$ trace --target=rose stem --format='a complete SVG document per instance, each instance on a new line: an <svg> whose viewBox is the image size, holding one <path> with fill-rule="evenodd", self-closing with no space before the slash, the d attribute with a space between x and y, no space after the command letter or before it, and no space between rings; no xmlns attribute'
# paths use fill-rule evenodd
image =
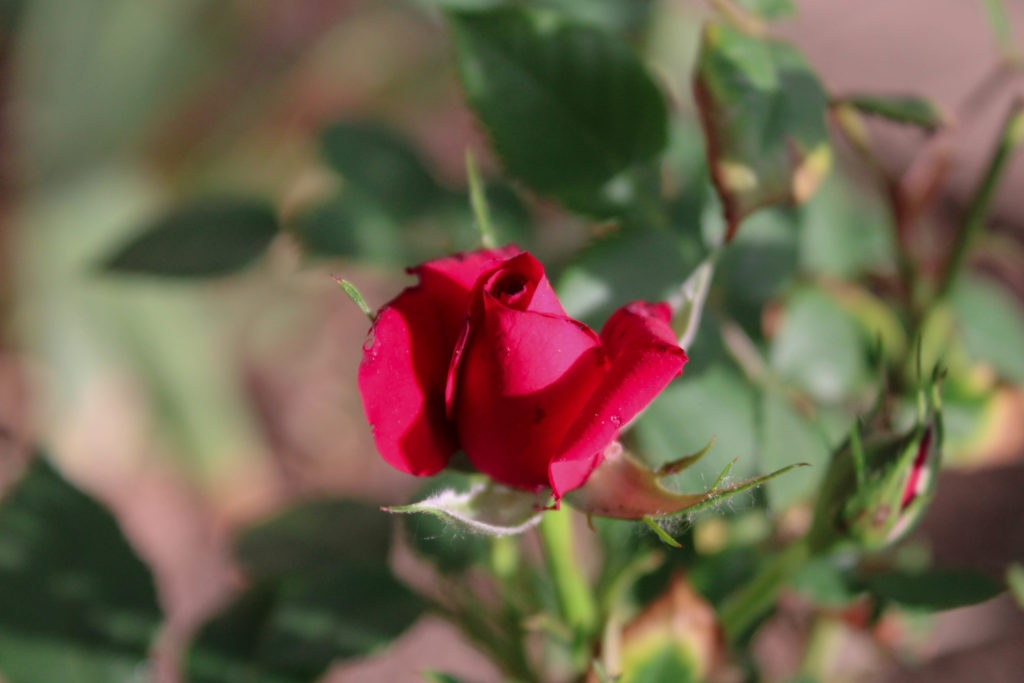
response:
<svg viewBox="0 0 1024 683"><path fill-rule="evenodd" d="M545 557L556 592L563 618L575 635L574 656L575 663L584 667L589 664L591 653L587 650L586 643L596 626L597 616L596 604L590 587L579 565L573 543L571 509L564 507L559 510L550 510L545 512L538 528Z"/></svg>

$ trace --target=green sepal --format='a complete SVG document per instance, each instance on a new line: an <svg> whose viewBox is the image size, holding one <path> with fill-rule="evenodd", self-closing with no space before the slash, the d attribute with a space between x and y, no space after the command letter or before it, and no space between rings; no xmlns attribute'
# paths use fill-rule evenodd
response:
<svg viewBox="0 0 1024 683"><path fill-rule="evenodd" d="M800 463L788 466L762 476L750 479L722 488L717 487L728 470L728 466L714 486L702 493L677 493L666 488L659 482L663 475L659 470L652 470L629 455L616 441L606 451L603 463L591 473L585 485L566 494L565 500L575 508L594 516L640 520L650 524L648 520L698 512L713 507L738 494L755 488L780 475L804 464Z"/></svg>

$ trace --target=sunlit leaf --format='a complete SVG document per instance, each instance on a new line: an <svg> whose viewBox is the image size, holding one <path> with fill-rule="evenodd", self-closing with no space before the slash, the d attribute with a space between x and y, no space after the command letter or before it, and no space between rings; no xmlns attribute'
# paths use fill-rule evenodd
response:
<svg viewBox="0 0 1024 683"><path fill-rule="evenodd" d="M855 321L826 294L819 290L807 288L798 291L788 298L781 327L772 343L770 356L772 365L783 375L821 401L834 402L855 395L866 387L871 378L867 365L865 341Z"/></svg>
<svg viewBox="0 0 1024 683"><path fill-rule="evenodd" d="M146 668L151 642L162 619L152 576L129 545L109 512L70 484L41 456L0 503L0 675L10 683L86 683L128 680Z"/></svg>
<svg viewBox="0 0 1024 683"><path fill-rule="evenodd" d="M826 556L813 559L797 569L788 582L796 591L812 600L819 605L835 607L842 607L849 604L862 594L863 590L856 585L849 573L838 566L835 558Z"/></svg>
<svg viewBox="0 0 1024 683"><path fill-rule="evenodd" d="M827 468L830 453L830 449L822 434L806 416L800 414L792 404L780 393L767 390L762 393L758 417L760 458L763 471L771 471L790 464L795 461L806 462L812 465L770 482L766 487L768 499L773 508L779 510L798 502L812 498Z"/></svg>
<svg viewBox="0 0 1024 683"><path fill-rule="evenodd" d="M973 359L989 363L1001 375L1007 379L1019 383L1024 383L1024 324L1024 310L1019 301L1003 288L988 280L977 277L963 277L955 287L951 296L959 327L969 354Z"/></svg>
<svg viewBox="0 0 1024 683"><path fill-rule="evenodd" d="M414 504L399 506L390 506L386 509L393 513L425 513L433 515L468 532L494 536L512 535L522 533L539 523L546 500L530 492L509 488L489 481L475 485L463 493L452 489L445 489Z"/></svg>
<svg viewBox="0 0 1024 683"><path fill-rule="evenodd" d="M757 462L755 402L755 393L739 374L723 364L694 375L685 374L658 396L635 426L634 431L639 447L638 451L653 468L702 449L713 437L716 443L709 453L696 464L669 480L676 485L693 489L710 485L726 463L739 457L734 473L737 477L755 474Z"/></svg>
<svg viewBox="0 0 1024 683"><path fill-rule="evenodd" d="M205 277L231 274L248 266L263 254L280 229L274 209L269 203L258 199L220 197L201 200L176 208L146 227L104 263L107 271L174 277Z"/></svg>
<svg viewBox="0 0 1024 683"><path fill-rule="evenodd" d="M712 175L722 201L728 226L727 239L731 238L742 219L759 207L793 201L800 202L810 197L832 164L824 116L828 101L821 85L801 53L790 45L748 34L723 24L709 23L704 30L694 84L707 139Z"/></svg>
<svg viewBox="0 0 1024 683"><path fill-rule="evenodd" d="M425 683L468 683L466 680L447 673L432 671L426 671L421 674L424 682Z"/></svg>
<svg viewBox="0 0 1024 683"><path fill-rule="evenodd" d="M556 279L556 289L563 304L570 315L587 323L598 329L618 307L635 300L663 301L676 293L696 264L696 249L684 244L672 234L663 230L621 230L588 246L568 265Z"/></svg>
<svg viewBox="0 0 1024 683"><path fill-rule="evenodd" d="M465 529L442 516L430 514L409 514L403 520L409 544L417 554L428 559L444 574L461 572L486 557L489 547L488 540L475 533L469 533ZM443 472L417 491L414 500L424 500L445 490L468 488L465 475L448 472Z"/></svg>
<svg viewBox="0 0 1024 683"><path fill-rule="evenodd" d="M736 4L766 19L774 20L788 18L794 16L797 11L795 6L792 0L735 0Z"/></svg>
<svg viewBox="0 0 1024 683"><path fill-rule="evenodd" d="M945 123L945 117L935 104L924 98L914 96L888 95L870 95L864 94L843 97L840 101L844 104L852 106L863 113L877 116L901 123L914 125L931 132Z"/></svg>
<svg viewBox="0 0 1024 683"><path fill-rule="evenodd" d="M659 683L669 681L676 683L694 682L707 680L712 669L720 658L722 645L714 612L704 599L697 593L680 573L670 583L667 591L651 603L624 629L622 643L622 675L616 680L620 683Z"/></svg>
<svg viewBox="0 0 1024 683"><path fill-rule="evenodd" d="M839 173L830 175L815 195L799 209L799 265L806 271L845 278L852 278L868 272L895 273L895 254L892 222L888 209L879 197L855 187Z"/></svg>

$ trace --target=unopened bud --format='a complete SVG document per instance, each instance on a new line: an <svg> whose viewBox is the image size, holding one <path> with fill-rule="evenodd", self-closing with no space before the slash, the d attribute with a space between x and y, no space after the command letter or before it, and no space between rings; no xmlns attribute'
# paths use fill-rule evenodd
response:
<svg viewBox="0 0 1024 683"><path fill-rule="evenodd" d="M921 517L933 497L941 458L942 436L941 417L933 412L906 435L870 440L862 446L856 430L836 455L828 473L817 508L811 540L819 548L844 539L851 540L864 549L877 549L891 544L905 536Z"/></svg>

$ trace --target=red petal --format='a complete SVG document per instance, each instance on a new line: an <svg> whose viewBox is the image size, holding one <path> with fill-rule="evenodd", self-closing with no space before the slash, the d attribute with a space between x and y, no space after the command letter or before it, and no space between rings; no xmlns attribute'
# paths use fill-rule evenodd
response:
<svg viewBox="0 0 1024 683"><path fill-rule="evenodd" d="M473 295L473 304L464 346L459 362L453 366L449 384L460 442L474 466L497 481L515 487L533 489L548 486L548 465L579 411L603 378L608 364L596 333L580 323L550 312L558 304L540 266L531 256L524 254L512 259L479 284Z"/></svg>
<svg viewBox="0 0 1024 683"><path fill-rule="evenodd" d="M481 290L473 294L474 300L487 296L514 310L544 313L566 318L566 314L546 277L542 264L528 253L524 252L502 263L500 267L492 271L483 282L478 283ZM454 403L461 360L469 331L469 319L466 318L455 346L448 372L445 391L445 400L449 419L454 419Z"/></svg>
<svg viewBox="0 0 1024 683"><path fill-rule="evenodd" d="M387 462L398 469L416 475L433 474L443 469L451 455L458 447L454 429L445 416L444 390L447 373L459 331L467 314L469 293L478 278L518 252L516 247L481 251L431 261L409 270L421 277L421 284L408 288L380 311L370 331L358 375L358 383L367 419L371 425L378 450Z"/></svg>
<svg viewBox="0 0 1024 683"><path fill-rule="evenodd" d="M602 330L601 339L610 361L610 369L574 423L560 450L560 454L550 465L550 482L556 497L582 485L591 471L599 464L603 450L616 436L620 428L640 412L680 373L687 359L684 351L678 345L670 325L671 311L667 305L635 302L621 308L612 315Z"/></svg>

